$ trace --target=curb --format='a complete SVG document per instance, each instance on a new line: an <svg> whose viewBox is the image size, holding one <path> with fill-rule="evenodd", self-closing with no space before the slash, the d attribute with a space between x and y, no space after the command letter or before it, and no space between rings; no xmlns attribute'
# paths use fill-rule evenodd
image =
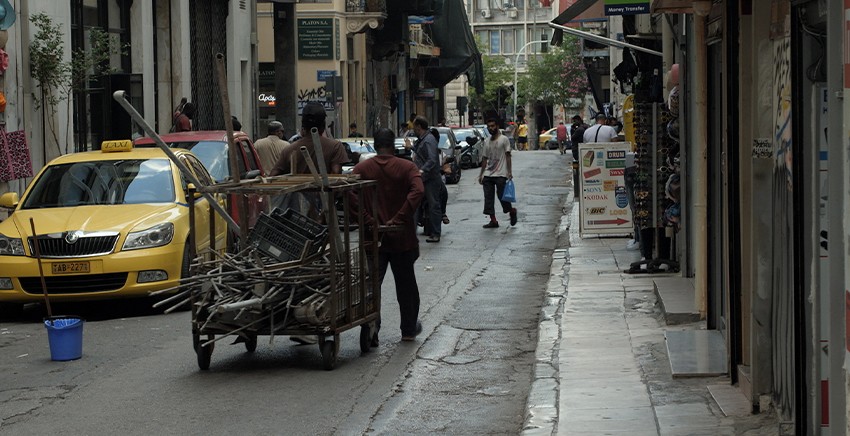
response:
<svg viewBox="0 0 850 436"><path fill-rule="evenodd" d="M550 276L541 310L537 345L535 353L535 364L532 384L526 406L525 418L522 430L522 435L550 435L554 433L559 419L558 401L560 390L560 379L558 357L561 334L561 318L567 294L567 277L565 273L567 262L567 248L559 248L554 251L550 268ZM560 220L556 236L559 240L563 235L569 233L573 203L572 189L567 195L566 203L568 210Z"/></svg>

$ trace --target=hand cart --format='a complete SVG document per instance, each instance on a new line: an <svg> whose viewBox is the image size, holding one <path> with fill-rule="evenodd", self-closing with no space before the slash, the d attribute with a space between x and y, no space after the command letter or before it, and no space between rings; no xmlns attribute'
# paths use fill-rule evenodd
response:
<svg viewBox="0 0 850 436"><path fill-rule="evenodd" d="M324 210L327 226L294 210L276 210L261 216L245 243L238 249L220 250L214 246L202 253L193 254L189 277L181 281L182 292L161 303L188 299L191 305L193 344L201 370L209 369L215 342L232 335L252 353L256 348L259 335L292 335L316 335L324 369L334 369L340 345L340 333L360 325L360 349L365 353L370 349L380 311L380 284L371 275L377 273L377 251L378 229L365 223L363 211L374 217L377 206L376 194L368 204L364 193L376 190L376 181L360 181L356 176L329 176L322 185L308 175L289 175L201 187L198 191L219 194L259 195L296 194L322 198L333 210ZM215 236L215 219L210 219L210 235ZM192 225L190 240L200 230ZM194 195L190 194L189 211L193 210Z"/></svg>

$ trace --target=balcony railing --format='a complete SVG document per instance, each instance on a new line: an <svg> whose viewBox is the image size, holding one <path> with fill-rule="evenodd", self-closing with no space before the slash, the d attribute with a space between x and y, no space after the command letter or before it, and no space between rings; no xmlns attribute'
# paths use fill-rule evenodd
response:
<svg viewBox="0 0 850 436"><path fill-rule="evenodd" d="M346 12L353 13L386 13L386 0L346 0Z"/></svg>

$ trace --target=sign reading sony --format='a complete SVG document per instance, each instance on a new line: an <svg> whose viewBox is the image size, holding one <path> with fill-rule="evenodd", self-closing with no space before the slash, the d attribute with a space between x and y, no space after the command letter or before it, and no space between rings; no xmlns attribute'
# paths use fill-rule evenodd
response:
<svg viewBox="0 0 850 436"><path fill-rule="evenodd" d="M605 16L620 15L627 15L646 14L650 13L650 0L605 0Z"/></svg>

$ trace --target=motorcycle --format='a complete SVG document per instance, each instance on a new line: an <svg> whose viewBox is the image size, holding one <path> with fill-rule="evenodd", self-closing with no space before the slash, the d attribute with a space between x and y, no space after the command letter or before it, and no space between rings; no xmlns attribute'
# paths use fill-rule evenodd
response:
<svg viewBox="0 0 850 436"><path fill-rule="evenodd" d="M474 168L480 166L480 153L478 149L475 145L477 144L479 139L473 136L466 137L466 145L461 146L459 155L460 157L460 168L465 169Z"/></svg>

